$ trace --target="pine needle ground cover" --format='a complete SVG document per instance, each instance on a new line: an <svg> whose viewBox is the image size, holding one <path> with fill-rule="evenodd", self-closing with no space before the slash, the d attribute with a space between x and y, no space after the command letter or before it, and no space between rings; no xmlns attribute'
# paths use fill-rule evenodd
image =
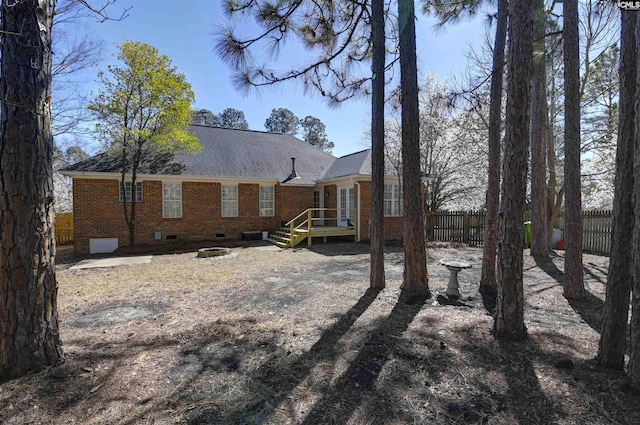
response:
<svg viewBox="0 0 640 425"><path fill-rule="evenodd" d="M403 270L402 248L388 247L385 255L387 288L380 292L368 290L369 245L348 243L320 244L312 247L282 251L263 246L233 248L230 256L199 259L195 252L154 256L150 264L70 271L69 265L58 265L60 320L67 362L39 374L0 384L0 424L427 424L640 424L639 397L626 386L624 374L598 368L592 360L597 350L608 258L586 254L584 260L588 298L571 306L562 296L562 252L541 267L525 254L526 322L530 338L524 343L498 343L491 334L493 320L478 292L482 249L441 244L428 246L429 284L434 296L422 305L398 302ZM455 304L442 301L450 272L436 263L447 256L469 261L474 267L458 274L463 299Z"/></svg>

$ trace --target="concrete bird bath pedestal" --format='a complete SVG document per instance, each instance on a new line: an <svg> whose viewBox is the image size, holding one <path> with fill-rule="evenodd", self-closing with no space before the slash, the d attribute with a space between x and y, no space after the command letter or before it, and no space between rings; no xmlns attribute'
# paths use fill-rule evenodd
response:
<svg viewBox="0 0 640 425"><path fill-rule="evenodd" d="M449 298L456 299L461 297L459 290L459 285L457 277L458 272L464 269L470 268L473 266L469 263L461 260L455 259L441 259L438 263L444 266L450 271L450 275L448 285L446 289L446 294Z"/></svg>

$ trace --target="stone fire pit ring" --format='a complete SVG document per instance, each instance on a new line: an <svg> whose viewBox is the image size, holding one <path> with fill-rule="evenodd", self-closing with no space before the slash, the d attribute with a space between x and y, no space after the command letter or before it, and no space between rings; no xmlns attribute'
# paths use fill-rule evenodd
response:
<svg viewBox="0 0 640 425"><path fill-rule="evenodd" d="M198 258L202 258L219 257L232 254L230 248L218 247L210 247L208 248L203 248L199 249L197 254Z"/></svg>

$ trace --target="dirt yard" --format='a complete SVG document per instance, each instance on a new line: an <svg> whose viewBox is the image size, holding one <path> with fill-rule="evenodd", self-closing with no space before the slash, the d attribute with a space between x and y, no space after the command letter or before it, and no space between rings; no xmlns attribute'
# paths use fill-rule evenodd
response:
<svg viewBox="0 0 640 425"><path fill-rule="evenodd" d="M482 250L446 245L429 246L430 288L435 295L423 305L398 302L403 269L402 248L388 247L386 257L387 288L381 292L368 290L369 246L364 244L336 243L282 251L270 246L234 248L230 256L198 260L195 252L154 256L151 263L102 269L69 270L70 263L58 265L60 324L67 361L62 365L32 376L0 384L0 424L465 424L640 424L639 395L630 390L622 373L599 369L592 360L597 350L608 258L585 254L585 278L589 296L583 302L570 304L562 297L563 261L560 251L551 264L540 269L525 252L526 321L530 339L523 343L499 343L491 336L492 320L478 294ZM468 260L474 267L458 274L464 299L457 305L440 305L437 295L444 292L449 272L436 262L445 256Z"/></svg>

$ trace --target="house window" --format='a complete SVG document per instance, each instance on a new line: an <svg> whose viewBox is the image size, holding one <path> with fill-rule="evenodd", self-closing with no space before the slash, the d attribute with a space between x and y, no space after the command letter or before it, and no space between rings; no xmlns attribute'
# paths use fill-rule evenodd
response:
<svg viewBox="0 0 640 425"><path fill-rule="evenodd" d="M238 217L238 187L234 185L235 186L228 186L222 185L222 217Z"/></svg>
<svg viewBox="0 0 640 425"><path fill-rule="evenodd" d="M274 186L261 186L259 189L259 212L260 216L274 216Z"/></svg>
<svg viewBox="0 0 640 425"><path fill-rule="evenodd" d="M402 185L398 184L385 184L384 189L384 216L403 216L403 192Z"/></svg>
<svg viewBox="0 0 640 425"><path fill-rule="evenodd" d="M127 203L132 201L132 182L124 182L125 190L125 196L123 196L121 183L119 183L119 201L122 202L126 199ZM143 200L142 182L136 182L135 187L135 202L142 202Z"/></svg>
<svg viewBox="0 0 640 425"><path fill-rule="evenodd" d="M163 183L163 218L182 218L182 188L181 183Z"/></svg>

